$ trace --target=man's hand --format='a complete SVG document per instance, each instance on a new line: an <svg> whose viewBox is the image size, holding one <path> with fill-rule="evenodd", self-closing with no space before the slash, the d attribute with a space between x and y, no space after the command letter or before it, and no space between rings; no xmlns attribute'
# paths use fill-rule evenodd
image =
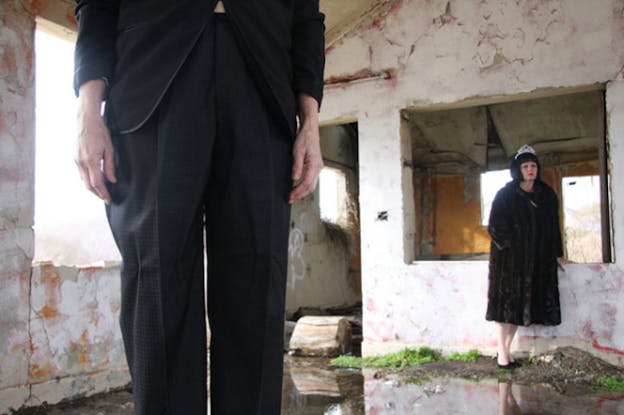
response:
<svg viewBox="0 0 624 415"><path fill-rule="evenodd" d="M292 177L295 185L289 196L289 204L304 197L315 190L320 172L323 167L323 163L320 145L320 140L318 122L318 104L316 100L308 94L303 93L299 95L299 111L300 125L294 145L293 150L294 162L293 160Z"/></svg>
<svg viewBox="0 0 624 415"><path fill-rule="evenodd" d="M564 265L566 264L573 263L573 262L568 260L564 257L557 257L557 265L559 269L563 272L565 272L565 270Z"/></svg>
<svg viewBox="0 0 624 415"><path fill-rule="evenodd" d="M109 132L103 121L100 110L105 88L104 80L93 80L85 83L80 87L79 94L78 117L78 129L77 146L75 158L82 180L87 188L106 203L110 203L111 199L104 183L104 176L111 182L115 183L113 148Z"/></svg>

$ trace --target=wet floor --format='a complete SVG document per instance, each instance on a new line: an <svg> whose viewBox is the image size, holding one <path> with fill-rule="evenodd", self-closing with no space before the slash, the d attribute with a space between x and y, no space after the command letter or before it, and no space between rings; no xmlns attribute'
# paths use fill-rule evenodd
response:
<svg viewBox="0 0 624 415"><path fill-rule="evenodd" d="M395 376L387 376L376 370L352 370L331 368L326 359L297 358L286 356L285 363L284 390L281 415L396 415L419 414L498 414L521 414L544 415L548 414L585 415L589 414L624 415L624 394L608 394L585 396L561 396L553 388L537 385L530 386L506 383L490 378L478 381L448 378L418 379L408 380ZM78 404L67 404L28 414L73 415L133 415L131 397L128 391L121 391L85 400Z"/></svg>

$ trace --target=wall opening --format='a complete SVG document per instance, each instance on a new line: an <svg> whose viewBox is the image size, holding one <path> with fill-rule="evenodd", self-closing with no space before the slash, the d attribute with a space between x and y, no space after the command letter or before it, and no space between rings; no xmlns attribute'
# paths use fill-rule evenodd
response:
<svg viewBox="0 0 624 415"><path fill-rule="evenodd" d="M599 175L588 176L566 177L562 179L562 196L564 237L568 259L582 263L593 263L602 262L602 250L600 196L600 179Z"/></svg>
<svg viewBox="0 0 624 415"><path fill-rule="evenodd" d="M349 257L348 278L350 285L361 299L361 272L360 239L359 197L358 128L357 123L321 127L321 145L325 167L322 171L319 181L319 209L322 222L329 240L338 241L347 247Z"/></svg>
<svg viewBox="0 0 624 415"><path fill-rule="evenodd" d="M319 203L321 219L328 222L338 224L347 224L348 219L347 212L347 201L346 176L345 172L339 169L326 166L320 173L319 182Z"/></svg>
<svg viewBox="0 0 624 415"><path fill-rule="evenodd" d="M565 254L576 262L610 262L612 250L606 152L604 91L590 91L455 109L430 111L402 110L403 127L410 139L411 163L413 170L414 208L414 255L416 260L443 260L488 259L490 239L487 230L491 201L498 190L511 179L508 172L509 161L521 145L530 144L537 150L542 168L541 178L557 192L560 203L560 217ZM577 204L574 188L591 189L591 207ZM582 224L575 218L580 215L588 223ZM582 214L591 209L591 216Z"/></svg>
<svg viewBox="0 0 624 415"><path fill-rule="evenodd" d="M85 189L73 160L76 132L76 100L72 88L74 38L60 36L55 31L47 30L52 24L39 25L39 19L35 36L36 70L36 133L35 178L35 262L50 261L60 265L85 265L103 261L118 261L119 256L106 221L103 203Z"/></svg>
<svg viewBox="0 0 624 415"><path fill-rule="evenodd" d="M481 226L488 226L492 203L497 192L500 189L510 180L509 170L498 170L494 171L490 171L480 174L481 204Z"/></svg>

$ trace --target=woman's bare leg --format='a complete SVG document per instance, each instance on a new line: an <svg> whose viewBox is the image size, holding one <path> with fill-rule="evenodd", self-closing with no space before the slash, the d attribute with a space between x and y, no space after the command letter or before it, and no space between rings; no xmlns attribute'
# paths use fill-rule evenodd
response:
<svg viewBox="0 0 624 415"><path fill-rule="evenodd" d="M506 345L508 329L508 325L504 323L500 323L496 322L497 344L497 361L498 365L504 366L510 363L509 360Z"/></svg>
<svg viewBox="0 0 624 415"><path fill-rule="evenodd" d="M515 361L512 356L510 350L511 345L514 337L517 331L518 326L517 325L509 324L505 324L507 327L506 332L507 330L505 341L505 348L507 357L509 362L512 363Z"/></svg>

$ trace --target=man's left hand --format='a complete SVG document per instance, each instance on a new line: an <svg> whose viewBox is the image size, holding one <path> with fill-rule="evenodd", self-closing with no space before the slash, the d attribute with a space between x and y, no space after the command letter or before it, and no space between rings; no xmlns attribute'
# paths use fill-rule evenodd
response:
<svg viewBox="0 0 624 415"><path fill-rule="evenodd" d="M323 162L320 144L320 140L318 122L318 103L314 98L306 94L299 95L300 119L301 123L293 148L293 159L292 178L295 183L294 187L289 196L289 203L292 203L303 198L315 190L320 172L323 167Z"/></svg>

